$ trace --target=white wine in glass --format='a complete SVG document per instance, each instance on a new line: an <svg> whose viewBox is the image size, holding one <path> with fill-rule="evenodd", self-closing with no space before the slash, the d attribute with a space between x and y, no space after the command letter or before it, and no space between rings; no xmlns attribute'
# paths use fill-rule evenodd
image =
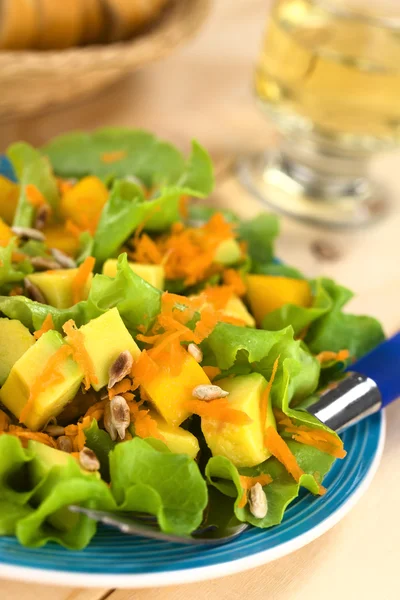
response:
<svg viewBox="0 0 400 600"><path fill-rule="evenodd" d="M369 177L368 162L374 153L400 146L400 0L277 0L272 10L255 76L255 89L260 104L275 123L282 136L281 146L276 150L244 158L239 165L240 178L258 197L277 210L304 220L329 226L360 226L374 220L384 212L386 202L385 191Z"/></svg>

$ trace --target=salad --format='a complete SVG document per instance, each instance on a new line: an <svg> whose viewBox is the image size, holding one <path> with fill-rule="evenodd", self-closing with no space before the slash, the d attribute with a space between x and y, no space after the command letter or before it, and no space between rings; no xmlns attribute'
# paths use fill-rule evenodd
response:
<svg viewBox="0 0 400 600"><path fill-rule="evenodd" d="M231 212L214 210L196 200L207 197L213 189L213 169L207 152L195 141L188 159L171 145L146 132L121 129L104 129L89 133L78 132L60 136L39 150L24 143L13 144L7 151L9 176L0 176L0 535L15 535L22 545L38 548L51 540L71 549L85 548L97 530L95 521L67 510L70 504L111 511L138 511L154 515L164 532L188 535L198 528L215 505L220 506L225 520L236 519L264 529L279 524L289 503L297 497L302 486L317 496L324 494L323 479L335 459L345 459L346 452L339 437L303 409L313 403L316 391L328 385L350 364L384 339L381 325L372 317L351 315L342 310L353 293L328 278L309 279L274 258L273 244L279 230L276 216L263 213L253 220L241 221Z"/></svg>

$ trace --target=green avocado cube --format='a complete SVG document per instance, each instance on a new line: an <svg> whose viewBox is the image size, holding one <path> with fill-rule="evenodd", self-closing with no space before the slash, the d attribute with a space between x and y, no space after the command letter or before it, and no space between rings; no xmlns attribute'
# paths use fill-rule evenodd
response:
<svg viewBox="0 0 400 600"><path fill-rule="evenodd" d="M31 346L13 366L7 379L0 391L0 401L18 418L29 399L32 387L45 368L48 361L64 344L63 338L58 332L51 330L42 335L40 339ZM49 382L48 386L36 397L29 413L22 421L26 426L35 431L41 429L51 417L57 416L74 397L78 390L83 377L82 371L75 361L70 356L66 356L60 364L58 370L63 376L61 381Z"/></svg>
<svg viewBox="0 0 400 600"><path fill-rule="evenodd" d="M18 320L4 318L0 318L0 385L4 384L13 366L22 355L34 344L35 340L33 336L25 326Z"/></svg>
<svg viewBox="0 0 400 600"><path fill-rule="evenodd" d="M227 457L236 467L252 467L265 461L270 455L264 444L264 435L267 428L271 426L276 429L276 424L269 396L265 423L261 423L261 403L268 383L261 374L253 373L252 374L219 380L216 384L229 393L228 400L231 408L242 411L248 415L252 421L248 424L239 426L225 422L221 428L221 422L208 418L202 418L201 425L206 442L214 456L221 455Z"/></svg>
<svg viewBox="0 0 400 600"><path fill-rule="evenodd" d="M216 249L214 257L214 262L227 266L229 266L239 262L242 256L242 252L240 247L237 241L233 238L229 238L221 242Z"/></svg>
<svg viewBox="0 0 400 600"><path fill-rule="evenodd" d="M43 294L50 305L59 308L68 308L74 305L73 296L73 282L79 270L78 269L69 269L55 270L33 273L27 276L31 283L37 286ZM90 274L85 284L82 297L84 301L88 296L93 275Z"/></svg>
<svg viewBox="0 0 400 600"><path fill-rule="evenodd" d="M82 326L79 330L83 335L85 348L92 361L97 382L93 387L96 391L107 385L109 378L109 371L111 366L122 352L128 350L132 355L133 359L137 359L141 353L139 348L127 329L116 307L114 307L99 317ZM68 343L68 336L66 340Z"/></svg>

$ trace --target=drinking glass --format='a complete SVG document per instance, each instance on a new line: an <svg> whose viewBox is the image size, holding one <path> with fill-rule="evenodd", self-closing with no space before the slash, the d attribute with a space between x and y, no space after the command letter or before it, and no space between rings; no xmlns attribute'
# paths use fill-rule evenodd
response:
<svg viewBox="0 0 400 600"><path fill-rule="evenodd" d="M400 0L277 0L273 6L255 76L255 89L259 104L281 133L279 148L240 159L238 170L241 181L261 200L276 210L308 222L337 227L361 226L375 220L385 212L387 201L385 189L370 176L370 160L376 153L394 148L400 144Z"/></svg>

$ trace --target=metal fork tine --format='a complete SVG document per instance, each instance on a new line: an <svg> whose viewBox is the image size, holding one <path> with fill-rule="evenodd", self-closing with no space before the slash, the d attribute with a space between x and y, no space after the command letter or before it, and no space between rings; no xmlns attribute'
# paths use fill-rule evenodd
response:
<svg viewBox="0 0 400 600"><path fill-rule="evenodd" d="M176 543L182 543L188 545L220 545L230 541L235 538L248 528L248 525L244 523L231 535L219 538L209 538L185 536L181 536L164 533L159 529L154 527L151 519L151 524L147 525L141 519L139 523L134 517L127 517L121 514L97 510L74 505L70 505L69 510L75 513L79 513L84 514L90 518L116 528L125 534L135 535L148 538L161 540ZM199 536L210 531L209 527L194 532Z"/></svg>

